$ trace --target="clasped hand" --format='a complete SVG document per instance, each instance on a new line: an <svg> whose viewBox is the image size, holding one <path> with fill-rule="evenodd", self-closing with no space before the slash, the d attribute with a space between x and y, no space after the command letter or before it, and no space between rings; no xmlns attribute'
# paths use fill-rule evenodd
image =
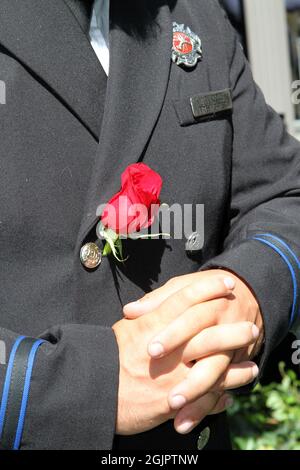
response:
<svg viewBox="0 0 300 470"><path fill-rule="evenodd" d="M178 277L170 280L162 287L146 295L141 299L124 307L124 318L113 326L120 351L120 373L117 430L118 434L134 434L151 429L168 420L174 418L175 429L180 433L189 433L207 415L221 412L232 402L225 390L235 389L252 382L258 374L258 366L250 359L259 351L263 338L263 322L259 306L254 295L245 283L232 273L218 269Z"/></svg>

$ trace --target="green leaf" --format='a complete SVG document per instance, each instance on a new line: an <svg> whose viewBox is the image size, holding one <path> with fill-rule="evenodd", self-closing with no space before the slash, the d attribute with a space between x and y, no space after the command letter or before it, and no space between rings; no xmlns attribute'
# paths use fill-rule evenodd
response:
<svg viewBox="0 0 300 470"><path fill-rule="evenodd" d="M107 242L106 241L102 254L104 256L109 256L112 252L112 250L109 243Z"/></svg>
<svg viewBox="0 0 300 470"><path fill-rule="evenodd" d="M247 450L296 450L300 449L300 382L293 371L286 370L284 363L280 363L279 368L282 379L280 383L273 383L266 385L258 385L251 394L239 396L235 398L234 406L230 409L229 416L234 445L234 449Z"/></svg>
<svg viewBox="0 0 300 470"><path fill-rule="evenodd" d="M122 242L120 238L118 238L115 243L115 246L119 254L120 260L121 258L122 262L125 262L128 258L128 257L124 259L123 254L123 249Z"/></svg>
<svg viewBox="0 0 300 470"><path fill-rule="evenodd" d="M121 262L125 262L126 260L127 259L123 259L122 248L122 242L118 235L112 230L107 228L102 227L104 228L100 231L101 238L102 236L106 241L103 252L103 256L107 256L111 254L113 254L113 255L117 261Z"/></svg>

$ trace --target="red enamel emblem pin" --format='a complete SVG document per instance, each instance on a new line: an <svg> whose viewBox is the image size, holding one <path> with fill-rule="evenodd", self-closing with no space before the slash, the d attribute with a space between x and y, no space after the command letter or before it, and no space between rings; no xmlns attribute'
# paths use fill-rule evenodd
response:
<svg viewBox="0 0 300 470"><path fill-rule="evenodd" d="M194 67L197 63L202 57L202 46L201 39L196 34L191 31L189 27L185 28L184 24L177 24L175 21L173 24L173 38L172 57L172 61L178 65L182 65L188 67Z"/></svg>

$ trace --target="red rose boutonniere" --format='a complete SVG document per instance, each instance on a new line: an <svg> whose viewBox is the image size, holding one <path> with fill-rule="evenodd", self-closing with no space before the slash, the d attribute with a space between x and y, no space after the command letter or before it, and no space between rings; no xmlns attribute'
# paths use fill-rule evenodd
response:
<svg viewBox="0 0 300 470"><path fill-rule="evenodd" d="M162 187L162 179L160 175L154 171L144 163L139 163L128 166L121 176L121 188L119 192L112 197L105 207L100 218L99 233L100 237L106 241L103 252L103 257L112 253L118 261L124 261L122 253L122 238L128 238L134 234L134 238L148 238L161 235L157 234L138 235L140 231L149 227L152 225L160 207L160 195Z"/></svg>

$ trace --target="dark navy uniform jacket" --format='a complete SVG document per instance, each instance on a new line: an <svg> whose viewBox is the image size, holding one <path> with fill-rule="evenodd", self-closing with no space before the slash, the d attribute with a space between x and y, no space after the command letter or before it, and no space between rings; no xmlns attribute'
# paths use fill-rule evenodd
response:
<svg viewBox="0 0 300 470"><path fill-rule="evenodd" d="M6 448L35 449L102 449L117 448L196 449L198 435L205 425L211 428L210 448L225 448L228 443L225 416L211 417L189 436L178 436L170 422L148 433L124 438L115 437L118 379L118 349L111 326L122 317L122 306L175 276L213 267L230 269L246 281L257 296L265 322L265 342L260 360L261 373L270 353L285 336L299 316L300 256L300 144L287 134L281 119L265 102L261 92L253 81L250 69L234 32L216 0L112 0L110 39L111 62L108 82L83 28L88 11L71 7L63 0L0 0L0 78L6 89L6 104L0 104L0 337L6 348L6 359L0 366L1 407L0 412L1 445ZM123 267L106 257L97 270L89 271L81 265L79 254L84 243L95 240L96 209L119 189L121 172L130 164L141 160L161 174L164 182L161 200L169 204L205 204L205 246L191 255L186 251L186 240L138 240L125 243L129 258ZM171 62L173 21L190 27L202 39L203 59L192 69L188 70ZM208 95L220 90L229 90L232 95L232 110L198 119L192 111L190 98Z"/></svg>

